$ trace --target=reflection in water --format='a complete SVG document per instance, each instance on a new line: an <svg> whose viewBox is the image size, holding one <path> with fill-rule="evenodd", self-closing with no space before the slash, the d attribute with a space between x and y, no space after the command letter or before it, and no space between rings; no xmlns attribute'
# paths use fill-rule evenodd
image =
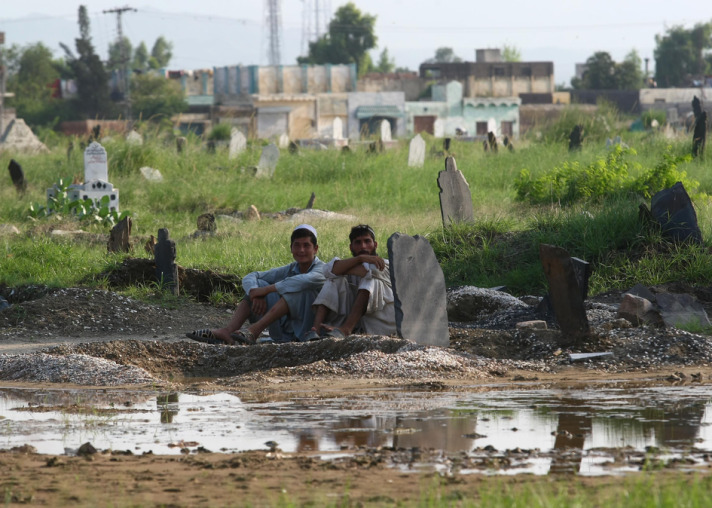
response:
<svg viewBox="0 0 712 508"><path fill-rule="evenodd" d="M74 448L89 440L98 448L129 449L135 452L178 453L179 449L168 445L178 442L196 442L208 450L229 452L265 448L264 442L275 441L284 452L353 453L360 448L390 447L406 450L430 449L479 455L487 451L529 452L539 450L529 462L537 464L533 472L593 474L602 470L602 463L611 461L613 450L628 447L641 452L652 446L681 453L688 449L712 450L712 410L707 386L646 387L624 390L603 385L592 389L575 390L531 389L482 392L407 392L395 391L342 398L296 397L290 400L245 402L231 393L205 395L97 390L46 390L0 389L0 447L5 448L31 443L42 453L62 453L65 447ZM73 411L79 405L91 410ZM100 408L111 408L110 412L100 412Z"/></svg>

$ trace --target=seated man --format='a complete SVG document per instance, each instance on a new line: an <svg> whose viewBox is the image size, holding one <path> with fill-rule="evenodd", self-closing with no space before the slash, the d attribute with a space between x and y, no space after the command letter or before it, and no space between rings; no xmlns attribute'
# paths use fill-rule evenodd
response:
<svg viewBox="0 0 712 508"><path fill-rule="evenodd" d="M254 344L264 329L269 327L270 339L259 341L264 343L293 341L307 333L315 317L312 305L325 280L323 270L324 263L316 257L318 249L316 230L311 225L301 224L294 229L291 236L291 252L295 262L270 270L250 273L243 278L242 283L246 296L239 304L230 321L225 327L214 330L207 329L199 330L186 334L190 339L213 344ZM251 325L244 330L239 330L249 318Z"/></svg>
<svg viewBox="0 0 712 508"><path fill-rule="evenodd" d="M352 228L349 237L350 242L349 247L354 257L342 260L334 257L323 269L326 280L322 289L314 302L316 309L316 315L312 329L306 336L302 337L302 341L319 340L322 327L326 330L325 336L344 337L355 331L377 335L391 335L396 332L394 299L391 284L388 262L376 254L377 244L373 229L367 225L359 225Z"/></svg>

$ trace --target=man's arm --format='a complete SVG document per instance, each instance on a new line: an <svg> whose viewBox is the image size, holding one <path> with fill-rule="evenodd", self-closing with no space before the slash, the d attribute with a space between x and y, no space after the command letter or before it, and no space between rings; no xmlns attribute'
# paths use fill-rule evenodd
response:
<svg viewBox="0 0 712 508"><path fill-rule="evenodd" d="M354 275L362 277L368 273L368 269L363 264L371 264L376 266L378 270L382 270L386 267L384 259L376 255L361 254L356 256L342 260L338 260L334 261L331 271L335 275L339 276L344 275Z"/></svg>

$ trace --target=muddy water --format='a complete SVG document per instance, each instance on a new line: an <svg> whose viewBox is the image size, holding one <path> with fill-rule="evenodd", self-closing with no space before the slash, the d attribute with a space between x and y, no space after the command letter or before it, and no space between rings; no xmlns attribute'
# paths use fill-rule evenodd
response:
<svg viewBox="0 0 712 508"><path fill-rule="evenodd" d="M115 390L0 389L0 449L31 443L41 453L56 454L71 453L87 441L99 449L129 450L133 453L177 454L202 450L229 452L268 448L270 440L285 452L315 452L327 458L357 452L360 447L390 447L409 450L424 449L442 450L443 455L462 452L472 457L508 457L508 468L491 467L493 472L546 474L561 471L591 475L640 469L619 458L621 452L655 453L664 460L685 458L690 464L704 464L712 455L712 386L691 384L686 386L604 385L583 389L570 389L521 386L517 389L490 386L457 392L387 390L339 398L296 395L278 400L243 401L237 393L197 394Z"/></svg>

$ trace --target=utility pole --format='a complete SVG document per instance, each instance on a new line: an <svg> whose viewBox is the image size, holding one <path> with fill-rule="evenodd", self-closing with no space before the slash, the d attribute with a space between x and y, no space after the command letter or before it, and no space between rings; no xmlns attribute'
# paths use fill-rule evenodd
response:
<svg viewBox="0 0 712 508"><path fill-rule="evenodd" d="M125 97L125 116L127 121L131 122L132 118L130 91L130 82L131 74L128 67L129 57L126 53L126 48L123 41L122 20L123 13L132 11L137 13L137 9L126 6L102 11L103 13L116 14L117 18L117 27L119 46L121 53L121 61L124 75Z"/></svg>
<svg viewBox="0 0 712 508"><path fill-rule="evenodd" d="M6 67L4 63L3 48L5 41L5 33L0 31L0 141L4 133L4 105L5 87L6 71Z"/></svg>

